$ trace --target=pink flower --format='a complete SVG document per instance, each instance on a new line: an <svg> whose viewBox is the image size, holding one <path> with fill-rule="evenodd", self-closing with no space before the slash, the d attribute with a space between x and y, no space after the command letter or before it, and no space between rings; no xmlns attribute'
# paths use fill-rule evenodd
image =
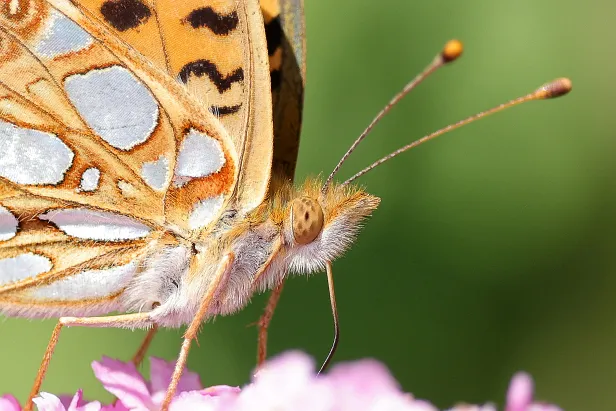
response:
<svg viewBox="0 0 616 411"><path fill-rule="evenodd" d="M316 376L313 362L307 355L297 352L290 352L282 355L267 363L255 376L252 383L245 387L228 410L237 411L263 411L270 410L325 411L336 410L371 411L436 411L435 407L425 402L416 400L409 394L403 393L395 380L384 366L374 360L364 360L353 363L336 365L327 375Z"/></svg>
<svg viewBox="0 0 616 411"><path fill-rule="evenodd" d="M518 372L512 379L507 394L507 402L505 407L505 411L563 411L558 407L551 404L533 402L534 390L534 384L531 376L526 373Z"/></svg>
<svg viewBox="0 0 616 411"><path fill-rule="evenodd" d="M145 410L151 410L158 409L163 401L166 389L170 382L174 367L176 362L169 362L156 358L151 358L150 383L146 382L132 363L125 363L105 357L99 362L93 362L92 366L96 377L102 383L104 388L118 398L118 402L113 408L103 407L104 411ZM221 401L221 397L233 395L240 390L236 387L211 387L203 390L198 374L185 370L182 375L177 390L177 398L171 403L171 409L188 410L187 405L199 406L206 410L210 409Z"/></svg>
<svg viewBox="0 0 616 411"><path fill-rule="evenodd" d="M416 399L410 394L404 392L385 366L374 360L364 360L336 365L326 375L316 375L314 363L307 355L299 352L290 352L274 358L256 373L251 383L243 388L224 386L214 386L204 389L197 374L185 371L179 383L177 393L171 404L171 411L351 411L437 411L436 407L428 402ZM84 402L81 390L71 397L42 393L34 400L40 411L146 411L159 409L172 375L175 363L151 357L150 381L144 380L133 364L104 357L100 362L94 362L92 366L95 374L106 390L116 396L119 401L109 405L101 405L98 401ZM563 411L554 405L533 402L533 382L530 376L524 373L517 373L512 380L507 395L505 411ZM494 405L475 405L459 404L447 411L497 411ZM0 398L0 411L20 411L20 405L14 397L8 395Z"/></svg>

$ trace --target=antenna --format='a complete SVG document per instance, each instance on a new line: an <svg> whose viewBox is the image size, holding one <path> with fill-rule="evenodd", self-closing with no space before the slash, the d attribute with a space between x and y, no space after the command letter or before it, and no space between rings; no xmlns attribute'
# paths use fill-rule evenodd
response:
<svg viewBox="0 0 616 411"><path fill-rule="evenodd" d="M380 159L357 173L341 184L345 186L361 176L383 163L412 148L441 135L487 116L506 109L529 101L549 99L559 97L568 93L572 88L572 82L567 78L559 78L538 88L533 92L528 94L474 115L450 125L423 137L399 149Z"/></svg>
<svg viewBox="0 0 616 411"><path fill-rule="evenodd" d="M441 51L425 69L410 82L406 84L402 90L393 97L390 101L377 115L350 147L342 157L325 182L322 188L323 193L326 191L333 178L342 165L359 144L370 132L377 123L403 98L413 89L429 76L442 66L457 59L462 54L463 46L461 42L455 39L447 42Z"/></svg>

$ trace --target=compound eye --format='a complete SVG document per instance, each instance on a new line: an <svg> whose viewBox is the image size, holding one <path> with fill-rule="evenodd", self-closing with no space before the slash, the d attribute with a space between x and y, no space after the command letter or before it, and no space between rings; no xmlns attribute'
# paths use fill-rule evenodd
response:
<svg viewBox="0 0 616 411"><path fill-rule="evenodd" d="M297 244L305 245L311 243L318 236L322 229L324 222L324 215L321 207L317 201L309 197L303 197L293 200L291 214L291 221L294 239Z"/></svg>

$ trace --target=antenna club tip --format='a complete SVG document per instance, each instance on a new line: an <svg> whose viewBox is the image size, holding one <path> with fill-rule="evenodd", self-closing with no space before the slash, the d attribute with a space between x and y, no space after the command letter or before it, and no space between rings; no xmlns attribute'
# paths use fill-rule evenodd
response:
<svg viewBox="0 0 616 411"><path fill-rule="evenodd" d="M447 42L444 47L441 53L444 62L447 63L451 62L457 59L462 54L463 50L463 46L462 42L456 39L452 39Z"/></svg>
<svg viewBox="0 0 616 411"><path fill-rule="evenodd" d="M544 99L554 98L562 96L570 92L572 88L572 81L568 78L559 78L555 80L540 87L536 92L537 98Z"/></svg>

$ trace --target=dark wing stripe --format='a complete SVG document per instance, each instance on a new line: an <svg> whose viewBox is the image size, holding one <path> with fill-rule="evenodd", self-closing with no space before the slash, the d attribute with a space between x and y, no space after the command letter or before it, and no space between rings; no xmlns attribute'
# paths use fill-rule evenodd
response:
<svg viewBox="0 0 616 411"><path fill-rule="evenodd" d="M112 27L121 32L133 29L146 22L151 17L152 13L148 6L139 0L107 0L101 5L100 10L104 18Z"/></svg>
<svg viewBox="0 0 616 411"><path fill-rule="evenodd" d="M238 104L239 105L227 106L210 106L209 111L218 116L223 116L231 114L233 114L239 111L242 105Z"/></svg>
<svg viewBox="0 0 616 411"><path fill-rule="evenodd" d="M235 11L227 15L219 14L210 7L203 7L192 11L183 21L189 23L194 29L205 27L209 28L215 35L228 35L231 31L235 30L239 22L238 14Z"/></svg>
<svg viewBox="0 0 616 411"><path fill-rule="evenodd" d="M179 75L180 80L184 83L187 83L191 74L200 77L206 74L217 88L220 93L222 93L230 88L234 82L240 82L244 80L244 74L242 68L238 68L230 74L226 76L219 72L215 63L205 59L200 59L187 64L180 70Z"/></svg>

